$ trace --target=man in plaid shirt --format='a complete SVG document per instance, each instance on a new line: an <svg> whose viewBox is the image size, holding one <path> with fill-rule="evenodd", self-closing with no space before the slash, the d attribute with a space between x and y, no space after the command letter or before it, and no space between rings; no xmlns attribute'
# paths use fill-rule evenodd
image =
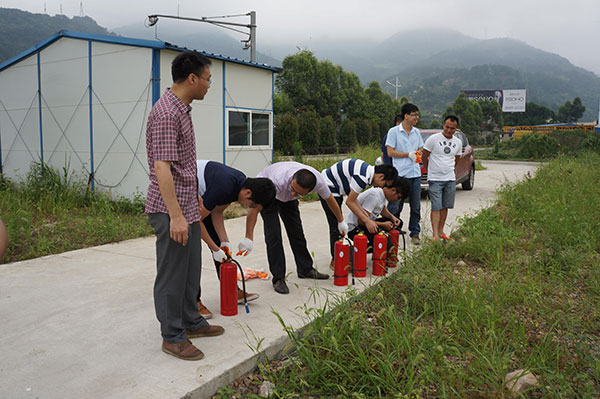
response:
<svg viewBox="0 0 600 399"><path fill-rule="evenodd" d="M221 335L225 330L220 326L210 325L199 313L196 300L201 270L201 234L198 192L197 187L195 138L191 116L191 101L205 98L211 82L210 60L200 53L187 51L180 54L173 60L171 69L173 84L154 105L148 118L146 134L146 145L150 175L145 211L155 232L156 240L157 274L154 287L154 298L156 314L161 326L161 334L163 338L162 351L184 360L199 360L205 355L191 343L190 338Z"/></svg>

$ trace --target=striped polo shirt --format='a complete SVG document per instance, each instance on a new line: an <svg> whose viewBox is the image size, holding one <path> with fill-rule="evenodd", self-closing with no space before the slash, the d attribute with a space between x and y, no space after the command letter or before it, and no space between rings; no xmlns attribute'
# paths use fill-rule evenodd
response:
<svg viewBox="0 0 600 399"><path fill-rule="evenodd" d="M362 192L366 187L372 183L374 172L374 167L370 165L366 162L358 159L348 159L335 163L330 168L322 170L322 174L328 185L333 196L338 197L348 195L352 190L358 193Z"/></svg>

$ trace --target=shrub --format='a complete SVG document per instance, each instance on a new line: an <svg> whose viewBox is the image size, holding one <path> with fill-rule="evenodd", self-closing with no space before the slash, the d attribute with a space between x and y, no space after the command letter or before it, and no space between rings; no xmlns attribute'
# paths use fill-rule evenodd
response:
<svg viewBox="0 0 600 399"><path fill-rule="evenodd" d="M335 140L336 134L336 124L332 116L328 115L320 119L320 147L329 147L337 145Z"/></svg>
<svg viewBox="0 0 600 399"><path fill-rule="evenodd" d="M340 129L338 140L338 145L342 146L354 148L357 144L356 131L356 125L353 121L349 119L345 119L342 123Z"/></svg>
<svg viewBox="0 0 600 399"><path fill-rule="evenodd" d="M547 134L548 136L556 139L559 143L561 152L566 153L572 153L577 151L581 148L582 144L589 135L590 134L582 130L575 130L573 131L555 131Z"/></svg>
<svg viewBox="0 0 600 399"><path fill-rule="evenodd" d="M308 153L316 153L319 147L320 131L320 119L315 111L306 111L299 115L299 139L302 143L303 149Z"/></svg>
<svg viewBox="0 0 600 399"><path fill-rule="evenodd" d="M534 132L534 133L526 135L520 140L521 147L517 154L517 156L521 158L538 159L543 159L555 157L559 151L559 142L556 138L545 135L541 135Z"/></svg>
<svg viewBox="0 0 600 399"><path fill-rule="evenodd" d="M589 150L594 151L600 153L600 133L596 132L593 133L588 135L588 136L582 143L581 148L584 150Z"/></svg>
<svg viewBox="0 0 600 399"><path fill-rule="evenodd" d="M294 161L302 163L303 162L302 153L302 142L300 141L295 141L292 146L292 150L294 157Z"/></svg>
<svg viewBox="0 0 600 399"><path fill-rule="evenodd" d="M291 114L287 113L276 117L274 131L274 149L286 154L291 154L293 143L298 140L299 130L299 126L297 118Z"/></svg>
<svg viewBox="0 0 600 399"><path fill-rule="evenodd" d="M365 119L358 119L356 122L356 128L358 145L359 144L364 146L369 144L372 140L373 133L372 130L372 125Z"/></svg>

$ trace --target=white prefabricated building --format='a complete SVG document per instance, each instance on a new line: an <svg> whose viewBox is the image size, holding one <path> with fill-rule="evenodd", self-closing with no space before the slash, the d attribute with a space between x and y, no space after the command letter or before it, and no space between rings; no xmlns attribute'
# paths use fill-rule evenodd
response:
<svg viewBox="0 0 600 399"><path fill-rule="evenodd" d="M0 173L14 179L24 178L33 162L43 162L61 171L67 168L76 176L87 178L92 189L104 189L116 196L132 197L137 194L145 195L148 184L148 168L145 143L145 129L147 118L152 106L171 83L171 61L184 49L163 42L65 31L61 31L34 47L0 65ZM273 160L273 109L274 79L280 68L240 60L210 53L202 53L211 59L212 84L204 100L192 102L192 118L196 135L197 158L219 161L242 171L249 176L254 176Z"/></svg>

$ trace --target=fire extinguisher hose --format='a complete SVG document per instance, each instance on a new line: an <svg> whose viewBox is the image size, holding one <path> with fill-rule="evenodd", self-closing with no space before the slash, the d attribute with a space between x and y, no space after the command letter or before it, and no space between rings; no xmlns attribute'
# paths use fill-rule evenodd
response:
<svg viewBox="0 0 600 399"><path fill-rule="evenodd" d="M249 307L247 303L247 298L245 282L245 278L243 278L244 274L241 265L237 261L230 257L228 260L236 264L242 276L242 285L244 301L244 306L247 314L248 312L249 314Z"/></svg>
<svg viewBox="0 0 600 399"><path fill-rule="evenodd" d="M350 259L352 278L352 285L355 285L354 268L353 256L354 252L354 242L346 235L342 236L349 244Z"/></svg>

